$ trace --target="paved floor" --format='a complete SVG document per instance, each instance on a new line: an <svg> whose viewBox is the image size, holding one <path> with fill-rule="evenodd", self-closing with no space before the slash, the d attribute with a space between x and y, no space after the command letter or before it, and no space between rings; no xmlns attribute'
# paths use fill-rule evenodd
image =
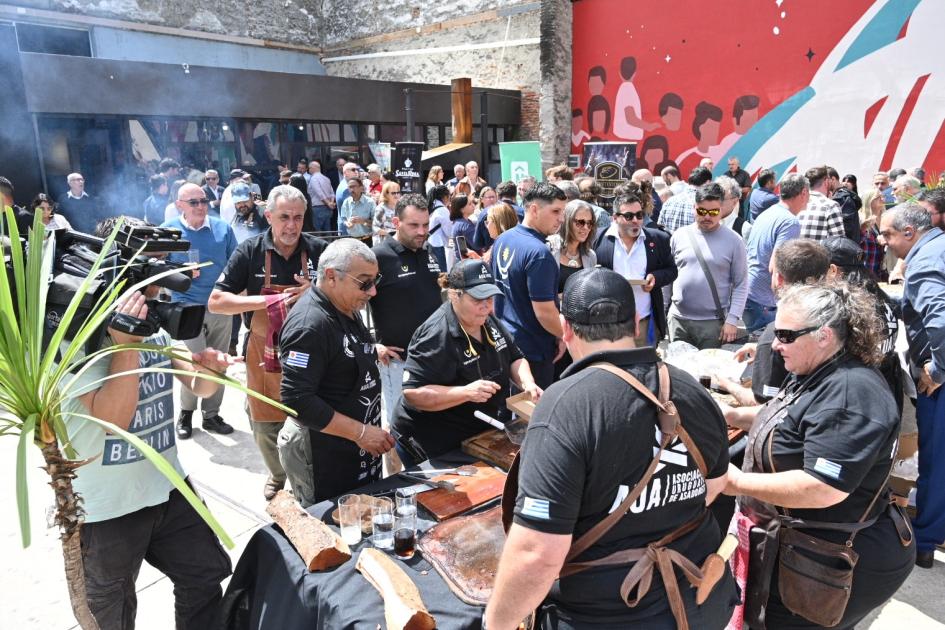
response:
<svg viewBox="0 0 945 630"><path fill-rule="evenodd" d="M45 473L37 468L41 463L38 451L31 454L29 481L34 544L24 551L21 547L15 509L15 491L13 480L16 439L0 437L0 460L6 468L5 482L0 484L0 505L4 505L8 516L0 526L0 629L23 629L64 630L77 627L71 613L64 581L61 551L55 531L45 529L45 512L51 501L51 492L46 485ZM260 524L268 522L261 490L266 476L255 448L243 408L243 395L228 392L221 415L238 429L229 436L210 435L196 428L193 439L180 443L180 456L184 466L196 483L213 512L237 543L230 553L235 563L247 541ZM945 554L936 553L936 566L930 570L915 570L894 598L859 627L871 630L945 630ZM167 630L174 627L172 586L162 574L145 564L137 581L139 600L137 627L143 630Z"/></svg>

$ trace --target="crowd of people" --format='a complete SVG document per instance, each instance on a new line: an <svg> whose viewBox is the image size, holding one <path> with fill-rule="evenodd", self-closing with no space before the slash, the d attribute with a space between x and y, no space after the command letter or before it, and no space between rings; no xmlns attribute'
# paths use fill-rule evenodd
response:
<svg viewBox="0 0 945 630"><path fill-rule="evenodd" d="M516 465L517 496L492 600L484 613L484 628L510 628L538 608L541 628L622 627L643 620L663 620L660 626L724 628L737 604L750 627L852 627L899 589L914 565L931 567L935 547L945 541L945 335L945 189L926 187L921 169L876 174L867 190L827 165L781 176L763 168L754 183L733 157L725 173L713 179L711 163L696 167L684 180L672 165L656 175L643 168L612 190L562 164L538 178L488 183L475 162L455 165L449 181L440 165L430 169L423 194L401 194L400 182L375 165L335 164L343 176L334 187L317 160L300 160L296 172L284 171L265 201L246 172L233 170L224 186L213 170L198 184L177 179L172 162L151 180L152 195L129 221L178 228L192 250L171 255L171 261L205 264L175 301L208 307L201 334L185 342L195 362L187 370L218 370L244 356L248 387L296 410L293 416L250 396L249 425L269 474L262 492L267 500L286 485L306 507L381 479L385 454L389 470L448 453L484 429L477 411L507 422L506 397L523 391L538 403ZM134 616L134 576L145 558L174 580L179 627L194 627L212 617L229 564L197 515L167 517L188 511L145 460L131 455L92 462L80 469L75 485L86 499L86 537L103 545L85 558L89 602L102 627L124 627ZM200 379L184 378L180 409L174 414L170 383L144 374L94 384L91 377L159 363L158 354L127 352L87 376L90 391L71 403L134 431L164 428L163 454L180 471L174 439L190 439L199 407L204 431L226 434L234 430L219 414L223 391ZM720 406L687 372L664 366L657 351L663 341L687 343L699 350L731 346L752 365L752 387L718 378L740 406ZM83 176L75 172L58 206L41 193L27 209L13 208L13 184L0 177L0 193L24 232L40 214L48 229L68 228L104 235L110 224L89 225ZM731 570L703 590L701 564L717 549L730 523L718 523L706 506L721 494L739 497L731 528L749 531L752 573L739 595ZM916 407L919 429L917 512L910 525L886 488L907 397ZM82 458L107 453L115 438L84 428L74 445ZM731 464L726 424L744 429L749 437L743 466ZM122 301L118 312L141 318L148 306L137 292ZM909 347L908 374L894 351L901 320ZM142 339L110 329L111 341L167 345L167 337ZM882 292L880 282L903 282L901 302ZM208 539L204 556L184 558L198 536Z"/></svg>

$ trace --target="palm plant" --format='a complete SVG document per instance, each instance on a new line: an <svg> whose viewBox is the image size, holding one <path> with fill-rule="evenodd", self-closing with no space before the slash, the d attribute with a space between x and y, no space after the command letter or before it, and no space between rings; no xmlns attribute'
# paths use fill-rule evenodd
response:
<svg viewBox="0 0 945 630"><path fill-rule="evenodd" d="M78 468L92 460L78 461L69 441L70 428L88 421L129 442L172 482L228 548L234 547L231 539L195 493L164 457L131 432L87 414L64 412L63 403L75 394L77 380L92 364L118 351L145 350L190 362L190 356L172 347L159 348L144 344L111 345L86 355L81 352L89 338L108 322L122 295L140 289L161 276L126 287L125 273L119 273L103 292L72 338L67 341L66 334L77 319L81 301L96 278L109 269L103 268L105 256L115 239L120 223L108 238L88 277L81 284L48 343L43 343L48 283L53 269L55 240L46 236L39 212L29 233L28 250L24 253L12 209L5 210L10 239L5 271L0 268L0 435L19 436L16 457L16 498L23 547L30 545L30 530L27 481L27 457L33 444L40 449L55 497L55 523L59 528L70 602L77 621L85 630L99 628L87 604L79 534L83 519L82 498L72 489ZM241 390L289 413L291 409L249 390L226 375L201 373L196 376ZM107 376L97 382L124 375L151 372L190 376L194 373L170 368L149 367Z"/></svg>

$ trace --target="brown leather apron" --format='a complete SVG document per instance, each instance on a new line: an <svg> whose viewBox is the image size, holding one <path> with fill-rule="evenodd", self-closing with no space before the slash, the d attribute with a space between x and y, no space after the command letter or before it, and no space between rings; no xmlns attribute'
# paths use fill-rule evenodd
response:
<svg viewBox="0 0 945 630"><path fill-rule="evenodd" d="M247 387L276 401L280 401L281 372L266 372L263 365L266 342L271 324L268 312L265 308L251 312L250 333L246 354ZM286 418L286 413L252 396L247 397L251 420L257 422L283 422ZM266 254L264 284L260 295L269 295L281 293L286 289L299 285L277 285L271 283L271 249ZM308 262L307 253L303 250L301 254L301 276L306 273Z"/></svg>

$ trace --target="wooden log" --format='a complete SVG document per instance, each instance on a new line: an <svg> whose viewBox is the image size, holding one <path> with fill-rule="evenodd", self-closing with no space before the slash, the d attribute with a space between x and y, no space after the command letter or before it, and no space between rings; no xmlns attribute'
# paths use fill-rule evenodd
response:
<svg viewBox="0 0 945 630"><path fill-rule="evenodd" d="M435 630L436 622L423 603L417 586L403 570L383 552L373 548L366 548L361 551L356 566L368 582L378 590L384 602L386 630Z"/></svg>
<svg viewBox="0 0 945 630"><path fill-rule="evenodd" d="M282 490L268 503L267 512L280 527L299 554L310 571L321 571L333 568L342 564L351 558L350 548L331 528L318 519L308 514L289 492Z"/></svg>

